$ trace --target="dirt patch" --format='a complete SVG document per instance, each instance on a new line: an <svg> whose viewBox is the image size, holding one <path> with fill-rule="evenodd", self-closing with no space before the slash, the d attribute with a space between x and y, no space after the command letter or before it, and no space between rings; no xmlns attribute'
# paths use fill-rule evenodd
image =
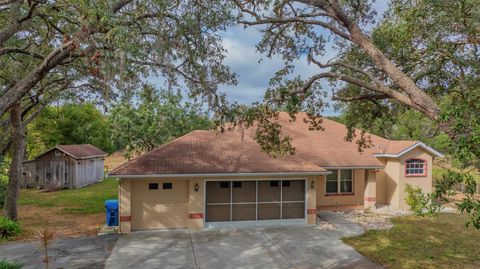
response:
<svg viewBox="0 0 480 269"><path fill-rule="evenodd" d="M37 232L47 227L54 233L54 238L71 238L92 235L96 235L105 221L105 214L101 213L95 214L68 214L64 213L62 208L56 207L40 207L28 205L28 206L19 206L19 220L23 229L22 233L16 240L35 240Z"/></svg>

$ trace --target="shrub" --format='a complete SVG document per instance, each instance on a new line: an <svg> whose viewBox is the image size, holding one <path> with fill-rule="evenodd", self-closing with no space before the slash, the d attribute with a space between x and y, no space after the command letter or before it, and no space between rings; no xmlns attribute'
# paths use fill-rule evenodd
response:
<svg viewBox="0 0 480 269"><path fill-rule="evenodd" d="M407 194L406 202L409 206L414 215L425 217L423 216L428 216L433 217L439 212L441 208L441 204L437 200L434 193L430 193L426 194L422 192L421 188L417 187L413 187L409 184L406 184L405 190Z"/></svg>
<svg viewBox="0 0 480 269"><path fill-rule="evenodd" d="M21 228L18 222L12 220L4 216L0 217L0 240L6 240L17 235L21 233Z"/></svg>
<svg viewBox="0 0 480 269"><path fill-rule="evenodd" d="M20 263L16 262L10 262L5 260L1 260L0 263L0 269L19 269L23 266Z"/></svg>

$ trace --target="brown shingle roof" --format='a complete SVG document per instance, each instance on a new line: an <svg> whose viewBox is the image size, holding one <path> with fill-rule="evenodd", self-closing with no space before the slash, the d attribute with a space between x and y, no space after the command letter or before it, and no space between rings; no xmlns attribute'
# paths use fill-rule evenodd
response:
<svg viewBox="0 0 480 269"><path fill-rule="evenodd" d="M380 168L384 165L374 154L397 154L416 144L424 144L417 141L398 141L390 140L368 133L374 145L360 153L355 142L349 142L344 140L347 130L345 125L325 118L322 124L324 131L310 131L308 124L304 123L305 113L297 113L296 121L292 121L287 113L280 113L279 121L283 127L281 131L292 138L292 143L296 150L294 156L289 156L274 158L261 151L260 147L253 141L254 129L228 131L222 134L214 131L194 131L152 151L142 155L118 167L109 174L114 175L206 174L233 173L315 172L321 173L326 171L322 168L344 167L376 167Z"/></svg>
<svg viewBox="0 0 480 269"><path fill-rule="evenodd" d="M383 165L373 154L380 153L395 154L418 142L416 141L396 141L390 140L368 133L373 143L373 147L365 149L363 152L359 152L356 142L349 142L344 139L347 133L346 126L335 121L324 118L322 124L325 130L315 131L309 130L309 125L302 120L308 116L303 112L297 113L295 121L292 121L289 115L282 111L279 116L279 122L282 126L282 132L292 138L292 143L295 148L295 156L308 161L325 168L332 167L383 167ZM245 131L246 134L253 137L254 130L251 128Z"/></svg>
<svg viewBox="0 0 480 269"><path fill-rule="evenodd" d="M36 157L37 158L38 158L49 152L54 149L57 149L77 159L82 159L96 157L104 156L108 155L105 152L90 144L79 144L77 145L58 145L55 147L43 153Z"/></svg>
<svg viewBox="0 0 480 269"><path fill-rule="evenodd" d="M322 173L326 170L311 163L294 156L289 156L274 158L261 151L260 147L251 138L247 136L242 137L238 132L229 132L221 133L213 131L202 131L198 130L176 139L169 143L142 155L128 162L113 170L110 175L145 175L178 174L203 174L236 173L282 173L303 172Z"/></svg>
<svg viewBox="0 0 480 269"><path fill-rule="evenodd" d="M404 140L400 141L390 140L384 146L379 149L379 153L388 154L397 154L401 152L407 148L419 142L420 141L412 141Z"/></svg>

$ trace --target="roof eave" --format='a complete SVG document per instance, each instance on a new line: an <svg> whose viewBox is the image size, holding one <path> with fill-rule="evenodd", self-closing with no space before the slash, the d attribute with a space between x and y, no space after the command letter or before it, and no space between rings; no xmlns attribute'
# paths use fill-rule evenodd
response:
<svg viewBox="0 0 480 269"><path fill-rule="evenodd" d="M74 157L74 158L79 160L88 159L94 158L105 157L107 156L107 154L103 154L101 155L95 155L84 157Z"/></svg>
<svg viewBox="0 0 480 269"><path fill-rule="evenodd" d="M245 173L213 173L191 174L139 174L135 175L131 174L109 174L106 176L112 177L130 179L160 178L180 178L203 177L231 177L254 176L306 176L323 175L327 175L331 173L330 171L314 171L310 172L267 172Z"/></svg>
<svg viewBox="0 0 480 269"><path fill-rule="evenodd" d="M420 147L422 148L431 154L436 157L444 157L444 155L431 147L422 142L417 142L399 153L395 154L383 154L385 153L374 154L375 157L393 158L397 158L409 152L415 148Z"/></svg>
<svg viewBox="0 0 480 269"><path fill-rule="evenodd" d="M323 168L328 169L353 169L351 170L360 169L382 169L385 167L382 165L376 165L364 166L366 165L360 166L350 166L346 165L348 166L322 166Z"/></svg>

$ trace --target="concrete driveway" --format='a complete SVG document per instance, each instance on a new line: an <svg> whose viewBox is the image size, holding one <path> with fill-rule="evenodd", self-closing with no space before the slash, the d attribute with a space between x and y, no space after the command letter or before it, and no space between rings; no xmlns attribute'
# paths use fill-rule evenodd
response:
<svg viewBox="0 0 480 269"><path fill-rule="evenodd" d="M72 238L55 240L50 243L48 252L50 259L49 268L73 268L78 269L82 268L97 269L104 268L106 260L113 248L118 237L117 233L108 235L94 236L79 238ZM38 242L12 242L0 244L0 260L7 259L5 260L18 262L22 264L22 269L31 269L44 268L45 264L43 263L44 253Z"/></svg>
<svg viewBox="0 0 480 269"><path fill-rule="evenodd" d="M340 240L342 236L352 236L362 233L363 229L355 224L346 221L338 215L330 212L321 217L336 226L335 230L324 229L320 225L314 226L293 226L228 230L217 230L198 232L191 232L183 230L136 232L126 235L122 235L118 240L106 264L106 268L206 268L210 269L221 268L383 268L373 263Z"/></svg>

